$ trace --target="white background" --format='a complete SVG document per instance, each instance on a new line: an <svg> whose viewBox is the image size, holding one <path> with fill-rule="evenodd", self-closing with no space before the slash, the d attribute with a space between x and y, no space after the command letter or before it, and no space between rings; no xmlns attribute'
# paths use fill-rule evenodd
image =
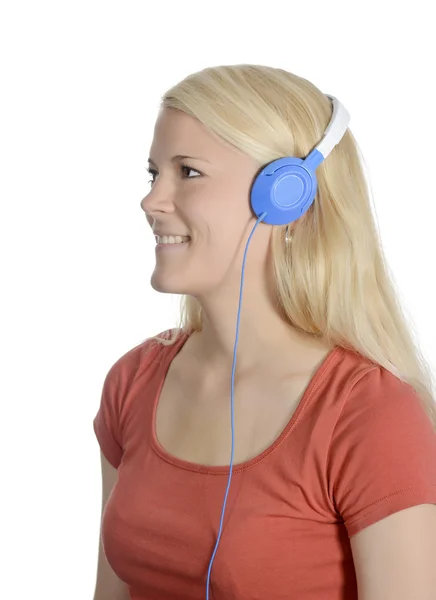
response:
<svg viewBox="0 0 436 600"><path fill-rule="evenodd" d="M350 126L365 156L384 248L406 309L415 324L425 355L436 368L435 273L436 244L435 237L434 141L436 137L434 67L436 48L431 2L316 2L179 2L43 1L33 2L5 1L0 8L0 110L1 390L1 441L2 458L0 590L1 598L60 600L93 599L100 520L101 487L99 450L91 424L99 405L103 379L114 361L145 338L175 324L179 299L153 292L149 282L154 263L154 241L139 203L150 187L145 169L159 98L166 89L191 72L217 64L258 63L284 68L310 80L323 91L339 97L351 114Z"/></svg>

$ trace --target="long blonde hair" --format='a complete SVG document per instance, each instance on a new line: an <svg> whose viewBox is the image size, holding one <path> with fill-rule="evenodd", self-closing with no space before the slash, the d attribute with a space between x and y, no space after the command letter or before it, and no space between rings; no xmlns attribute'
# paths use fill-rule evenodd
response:
<svg viewBox="0 0 436 600"><path fill-rule="evenodd" d="M284 227L274 227L272 237L272 260L280 304L291 325L304 332L323 339L331 346L338 345L357 352L383 367L413 387L436 430L436 408L431 370L422 353L411 323L407 324L399 300L399 295L385 258L371 209L369 188L364 172L364 162L352 132L348 128L342 139L316 170L318 186L314 202L306 213L293 224L291 244L284 244ZM306 157L323 136L332 112L330 100L310 81L281 69L265 66L243 64L207 68L188 76L163 94L161 106L182 111L196 118L209 129L257 161L260 167L278 158L286 156ZM194 297L182 296L179 328L173 338L155 338L166 344L174 343L181 331L187 333L202 330L202 308Z"/></svg>

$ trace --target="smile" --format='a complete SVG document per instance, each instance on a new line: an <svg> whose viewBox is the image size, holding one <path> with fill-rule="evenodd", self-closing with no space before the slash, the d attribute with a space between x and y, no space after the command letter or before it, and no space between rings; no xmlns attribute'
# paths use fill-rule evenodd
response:
<svg viewBox="0 0 436 600"><path fill-rule="evenodd" d="M158 245L182 244L186 243L192 239L188 236L178 236L180 235L172 236L168 236L164 235L162 236L156 235L155 238Z"/></svg>

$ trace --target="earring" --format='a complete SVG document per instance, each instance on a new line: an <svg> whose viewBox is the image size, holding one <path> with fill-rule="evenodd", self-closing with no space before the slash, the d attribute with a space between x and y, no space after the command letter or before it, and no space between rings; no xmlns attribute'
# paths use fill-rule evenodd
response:
<svg viewBox="0 0 436 600"><path fill-rule="evenodd" d="M286 226L285 235L285 243L288 244L292 241L292 233L290 233L289 229L289 225Z"/></svg>

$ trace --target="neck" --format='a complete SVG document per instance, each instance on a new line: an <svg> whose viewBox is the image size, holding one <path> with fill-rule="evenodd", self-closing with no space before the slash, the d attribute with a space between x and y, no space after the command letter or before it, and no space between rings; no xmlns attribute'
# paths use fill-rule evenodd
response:
<svg viewBox="0 0 436 600"><path fill-rule="evenodd" d="M259 278L254 278L245 282L243 292L237 350L237 372L244 372L263 367L270 363L280 368L280 360L284 364L291 358L295 365L303 364L304 351L322 344L319 340L292 327L278 308L278 302L268 290L260 287ZM239 297L239 283L230 289L224 289L204 297L198 298L203 310L203 330L193 335L193 343L197 359L205 368L209 366L216 370L228 370L232 366L234 351Z"/></svg>

